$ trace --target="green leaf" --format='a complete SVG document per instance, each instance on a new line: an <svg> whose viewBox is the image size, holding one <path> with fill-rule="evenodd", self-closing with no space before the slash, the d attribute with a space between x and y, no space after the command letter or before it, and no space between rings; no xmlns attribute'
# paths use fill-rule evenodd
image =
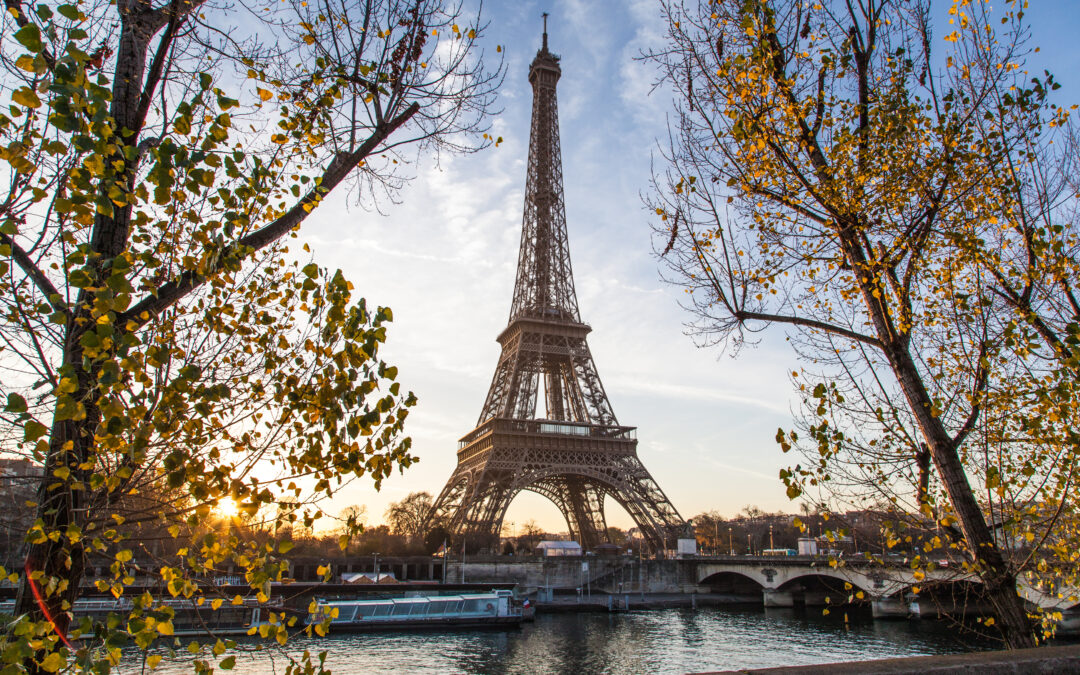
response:
<svg viewBox="0 0 1080 675"><path fill-rule="evenodd" d="M190 364L180 369L179 374L182 378L193 381L198 379L202 373L201 369L197 366L193 364Z"/></svg>
<svg viewBox="0 0 1080 675"><path fill-rule="evenodd" d="M86 418L86 412L83 404L75 400L71 397L66 395L59 397L57 407L55 413L55 419L61 421L69 419L76 420L80 420Z"/></svg>
<svg viewBox="0 0 1080 675"><path fill-rule="evenodd" d="M203 72L199 74L200 85L201 89L205 91L209 88L212 83L212 76L208 73Z"/></svg>
<svg viewBox="0 0 1080 675"><path fill-rule="evenodd" d="M42 51L43 47L41 40L41 35L38 26L32 23L29 23L14 33L14 36L17 41L32 52L37 53Z"/></svg>
<svg viewBox="0 0 1080 675"><path fill-rule="evenodd" d="M301 270L305 275L310 278L315 278L317 275L319 270L318 266L314 263L309 263Z"/></svg>
<svg viewBox="0 0 1080 675"><path fill-rule="evenodd" d="M31 442L35 441L48 433L48 428L43 424L34 420L29 420L24 426L24 442Z"/></svg>
<svg viewBox="0 0 1080 675"><path fill-rule="evenodd" d="M72 21L76 21L80 20L79 11L75 5L68 4L58 5L57 9L58 13Z"/></svg>
<svg viewBox="0 0 1080 675"><path fill-rule="evenodd" d="M219 107L222 111L224 111L239 105L239 101L219 94L217 100Z"/></svg>
<svg viewBox="0 0 1080 675"><path fill-rule="evenodd" d="M5 412L12 413L21 413L27 411L27 404L24 398L20 395L16 393L9 393L7 397L7 403L5 407Z"/></svg>
<svg viewBox="0 0 1080 675"><path fill-rule="evenodd" d="M220 661L219 666L224 670L230 670L235 667L236 659L235 655L232 655Z"/></svg>

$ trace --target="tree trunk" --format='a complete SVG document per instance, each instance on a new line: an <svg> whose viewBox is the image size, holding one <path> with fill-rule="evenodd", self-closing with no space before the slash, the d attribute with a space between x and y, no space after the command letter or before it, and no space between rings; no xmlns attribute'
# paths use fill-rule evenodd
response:
<svg viewBox="0 0 1080 675"><path fill-rule="evenodd" d="M24 572L16 597L15 615L27 614L33 621L48 621L66 643L71 616L70 608L78 596L85 566L85 553L81 538L87 519L88 478L93 469L94 437L101 418L97 404L99 365L85 363L80 338L95 325L91 312L95 295L83 289L79 294L66 326L65 345L60 377L73 379L78 386L71 397L84 406L87 415L81 420L54 420L41 484L38 491L37 516L46 535L58 534L58 539L29 544ZM118 132L116 157L124 157L124 147L137 145L142 123L139 114L148 45L153 36L164 24L161 13L140 2L119 4L122 25L113 83L113 99L110 112ZM98 279L109 273L106 264L127 247L131 206L113 208L112 214L97 214L91 237L91 262L95 265ZM135 167L128 162L121 171L103 183L101 190L107 193L112 184L126 185ZM28 658L23 664L31 672L39 672L36 663ZM54 472L64 467L70 472L66 479L59 479ZM79 537L65 537L70 527L78 529ZM47 583L56 579L56 591L47 592ZM29 576L38 572L44 574L37 581Z"/></svg>
<svg viewBox="0 0 1080 675"><path fill-rule="evenodd" d="M891 320L885 304L886 294L883 289L875 288L872 274L868 274L860 285L866 305L893 372L916 419L955 513L976 573L982 578L985 593L997 612L1000 631L1009 648L1028 648L1036 645L1032 628L1021 598L1017 592L1015 574L994 541L959 458L957 445L933 410L933 404L917 366ZM852 269L867 269L868 265L861 249L848 239L846 249L855 264Z"/></svg>
<svg viewBox="0 0 1080 675"><path fill-rule="evenodd" d="M932 413L932 402L922 382L915 364L907 350L896 348L889 350L889 358L909 405L914 413L956 515L976 571L982 580L985 593L997 612L1001 632L1006 643L1011 648L1026 648L1036 646L1031 624L1016 588L1016 575L996 544L973 492L953 441L938 417Z"/></svg>

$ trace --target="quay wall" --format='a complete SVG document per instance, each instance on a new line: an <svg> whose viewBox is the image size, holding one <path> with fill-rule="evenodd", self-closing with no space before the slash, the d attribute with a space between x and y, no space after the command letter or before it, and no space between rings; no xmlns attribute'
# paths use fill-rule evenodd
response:
<svg viewBox="0 0 1080 675"><path fill-rule="evenodd" d="M863 661L731 671L726 671L712 675L974 675L1062 675L1080 672L1080 644L1008 651L971 653L943 656L913 657Z"/></svg>
<svg viewBox="0 0 1080 675"><path fill-rule="evenodd" d="M448 561L446 580L461 583L463 577L466 583L498 582L511 582L519 584L523 592L530 593L541 588L565 591L586 587L598 592L691 593L699 589L692 569L677 560L640 560L632 558L604 557L553 556L544 558L524 558L515 560L502 557L469 561Z"/></svg>

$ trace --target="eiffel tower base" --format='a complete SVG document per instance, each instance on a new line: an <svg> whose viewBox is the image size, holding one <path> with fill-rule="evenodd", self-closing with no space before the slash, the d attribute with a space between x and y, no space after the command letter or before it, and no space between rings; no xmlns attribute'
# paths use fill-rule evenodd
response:
<svg viewBox="0 0 1080 675"><path fill-rule="evenodd" d="M587 550L608 541L604 504L608 495L621 505L635 522L647 546L654 551L674 548L674 541L685 525L637 456L633 427L587 425L552 421L496 418L487 421L461 440L456 469L429 513L428 528L441 526L466 545L494 549L497 545L505 513L512 500L525 489L550 499L564 515L571 536Z"/></svg>

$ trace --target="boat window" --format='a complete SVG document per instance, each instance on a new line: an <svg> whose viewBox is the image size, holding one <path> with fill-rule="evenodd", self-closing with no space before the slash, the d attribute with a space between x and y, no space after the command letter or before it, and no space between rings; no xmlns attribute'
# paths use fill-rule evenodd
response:
<svg viewBox="0 0 1080 675"><path fill-rule="evenodd" d="M464 606L462 611L465 613L475 613L481 611L481 601L477 599L469 599L464 601Z"/></svg>

